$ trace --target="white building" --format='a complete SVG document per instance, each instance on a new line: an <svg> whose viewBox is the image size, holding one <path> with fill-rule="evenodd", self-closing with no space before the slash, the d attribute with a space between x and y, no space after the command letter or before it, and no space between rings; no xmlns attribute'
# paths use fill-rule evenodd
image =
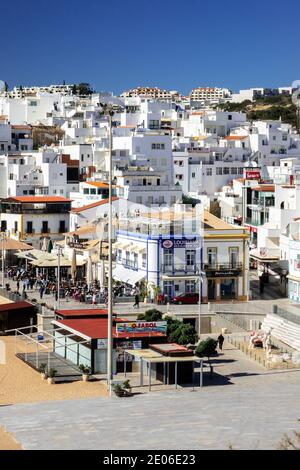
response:
<svg viewBox="0 0 300 470"><path fill-rule="evenodd" d="M9 235L32 244L36 248L40 248L41 239L45 236L49 236L54 240L60 239L63 233L69 231L69 213L71 209L71 201L63 197L55 196L21 196L8 198L1 200L1 231L5 231Z"/></svg>
<svg viewBox="0 0 300 470"><path fill-rule="evenodd" d="M115 245L116 255L116 267L113 275L115 279L133 285L144 280L149 288L159 287L164 294L171 298L181 293L191 293L199 291L200 270L205 272L201 286L203 302L218 300L246 300L248 296L248 246L246 242L248 235L245 229L234 227L219 219L208 212L204 210L204 239L201 235L200 225L201 221L196 212L175 206L175 212L165 211L154 212L147 214L138 214L134 217L120 220L120 227L116 234L117 240Z"/></svg>

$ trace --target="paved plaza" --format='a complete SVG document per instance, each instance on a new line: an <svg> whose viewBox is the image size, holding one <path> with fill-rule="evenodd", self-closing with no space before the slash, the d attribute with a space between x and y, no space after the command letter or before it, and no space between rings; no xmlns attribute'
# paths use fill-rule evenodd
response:
<svg viewBox="0 0 300 470"><path fill-rule="evenodd" d="M214 363L216 378L212 383L206 376L204 388L193 392L190 388L164 391L155 391L145 394L138 394L129 398L91 398L87 399L13 405L0 407L0 424L17 439L25 449L180 449L227 449L231 447L235 449L276 449L283 435L300 428L300 424L297 420L300 416L300 371L266 371L254 362L245 357L242 353L227 346L222 361Z"/></svg>

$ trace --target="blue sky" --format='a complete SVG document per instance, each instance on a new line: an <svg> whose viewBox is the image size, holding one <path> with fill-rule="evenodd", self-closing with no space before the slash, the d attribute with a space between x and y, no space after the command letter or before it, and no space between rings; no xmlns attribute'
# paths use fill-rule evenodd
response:
<svg viewBox="0 0 300 470"><path fill-rule="evenodd" d="M165 0L112 0L108 2L100 0L21 0L2 2L0 11L1 17L0 79L7 81L10 87L21 85L45 85L64 81L68 83L89 82L98 90L120 91L137 86L146 85L178 90L186 94L195 86L225 86L235 90L252 86L288 86L295 80L300 79L299 42L298 38L300 3L295 1L278 2L267 0L244 2L239 1Z"/></svg>

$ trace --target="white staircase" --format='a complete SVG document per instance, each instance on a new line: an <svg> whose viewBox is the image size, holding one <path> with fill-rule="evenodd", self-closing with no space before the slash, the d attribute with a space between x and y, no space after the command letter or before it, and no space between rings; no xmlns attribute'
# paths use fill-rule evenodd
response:
<svg viewBox="0 0 300 470"><path fill-rule="evenodd" d="M287 320L275 314L267 314L262 323L261 329L268 332L271 328L271 335L294 349L300 352L300 325Z"/></svg>

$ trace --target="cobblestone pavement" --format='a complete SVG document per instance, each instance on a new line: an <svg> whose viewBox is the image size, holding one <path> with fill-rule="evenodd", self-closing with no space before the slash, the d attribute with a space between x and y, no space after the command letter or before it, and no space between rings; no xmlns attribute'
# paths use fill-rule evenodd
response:
<svg viewBox="0 0 300 470"><path fill-rule="evenodd" d="M300 416L300 371L285 371L267 372L244 356L240 351L234 350L227 346L219 362L215 363L215 373L219 378L210 383L207 377L204 388L193 392L189 389L158 391L137 395L131 398L99 398L80 400L15 405L0 408L0 424L17 439L25 449L173 449L227 449L231 446L235 449L276 449L284 433L290 433L300 427L297 421Z"/></svg>

